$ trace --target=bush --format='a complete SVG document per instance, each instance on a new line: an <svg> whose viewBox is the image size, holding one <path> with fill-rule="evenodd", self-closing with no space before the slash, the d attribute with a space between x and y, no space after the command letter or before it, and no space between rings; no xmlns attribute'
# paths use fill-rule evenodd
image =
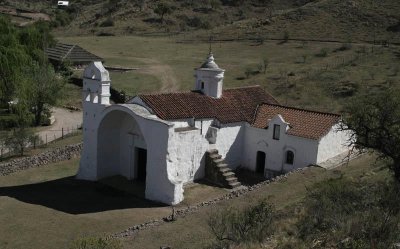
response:
<svg viewBox="0 0 400 249"><path fill-rule="evenodd" d="M328 55L328 51L330 51L326 48L323 48L319 51L320 52L315 55L318 57L327 57Z"/></svg>
<svg viewBox="0 0 400 249"><path fill-rule="evenodd" d="M0 130L9 129L17 126L18 122L17 118L19 118L15 115L11 114L4 114L0 115Z"/></svg>
<svg viewBox="0 0 400 249"><path fill-rule="evenodd" d="M71 245L70 249L121 249L122 247L121 243L118 240L109 238L100 238L86 237L88 238L83 238L73 241L72 245Z"/></svg>
<svg viewBox="0 0 400 249"><path fill-rule="evenodd" d="M105 21L101 22L99 26L102 27L109 27L114 26L114 21L110 18L106 19Z"/></svg>
<svg viewBox="0 0 400 249"><path fill-rule="evenodd" d="M5 140L4 144L9 150L22 156L23 155L26 148L31 145L36 145L41 143L40 139L37 135L36 136L32 130L25 128L18 128L9 133Z"/></svg>
<svg viewBox="0 0 400 249"><path fill-rule="evenodd" d="M339 178L319 183L313 186L309 192L305 201L305 212L299 220L297 224L299 231L299 236L304 242L310 246L317 241L326 248L370 248L383 249L392 248L393 244L400 241L400 184L394 181L388 182L375 182L374 184L360 183L355 183L344 178Z"/></svg>
<svg viewBox="0 0 400 249"><path fill-rule="evenodd" d="M195 17L189 18L187 20L187 25L191 27L204 29L208 29L212 28L212 27L209 21L206 19L196 16Z"/></svg>
<svg viewBox="0 0 400 249"><path fill-rule="evenodd" d="M218 211L210 215L208 223L212 233L216 239L214 247L229 247L229 245L235 245L250 243L260 243L262 242L273 233L272 226L272 222L274 210L272 206L265 201L260 201L257 205L248 207L243 210L234 210L231 208L226 210Z"/></svg>

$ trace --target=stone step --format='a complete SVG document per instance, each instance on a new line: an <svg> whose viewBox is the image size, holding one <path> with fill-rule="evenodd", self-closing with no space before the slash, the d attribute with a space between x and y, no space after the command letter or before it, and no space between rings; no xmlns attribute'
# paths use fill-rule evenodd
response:
<svg viewBox="0 0 400 249"><path fill-rule="evenodd" d="M241 183L237 181L236 182L228 183L229 187L233 189L236 188L240 187L241 185Z"/></svg>
<svg viewBox="0 0 400 249"><path fill-rule="evenodd" d="M239 179L235 178L237 177L231 176L224 179L227 181L228 181L228 183L238 182L236 181Z"/></svg>
<svg viewBox="0 0 400 249"><path fill-rule="evenodd" d="M209 152L207 153L214 154L218 154L218 150L216 149L211 149L207 151Z"/></svg>
<svg viewBox="0 0 400 249"><path fill-rule="evenodd" d="M230 171L232 170L228 170L224 172L223 175L224 177L235 176L234 172Z"/></svg>
<svg viewBox="0 0 400 249"><path fill-rule="evenodd" d="M213 162L217 164L225 162L224 161L224 159L220 158L218 159L213 159Z"/></svg>
<svg viewBox="0 0 400 249"><path fill-rule="evenodd" d="M229 168L225 167L221 167L220 169L219 167L219 172L224 173L231 172L231 170Z"/></svg>
<svg viewBox="0 0 400 249"><path fill-rule="evenodd" d="M214 160L215 159L220 159L223 157L221 155L217 154L210 154L210 158Z"/></svg>
<svg viewBox="0 0 400 249"><path fill-rule="evenodd" d="M219 168L224 168L224 167L228 168L228 164L221 162L223 163L218 163L216 166Z"/></svg>

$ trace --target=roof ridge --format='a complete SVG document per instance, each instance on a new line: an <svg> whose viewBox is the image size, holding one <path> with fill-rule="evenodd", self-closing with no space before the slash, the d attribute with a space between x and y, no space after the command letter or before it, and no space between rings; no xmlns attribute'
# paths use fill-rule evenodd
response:
<svg viewBox="0 0 400 249"><path fill-rule="evenodd" d="M336 113L324 112L312 110L301 108L294 107L290 106L287 106L276 104L263 103L259 105L260 106L266 105L267 107L268 105L270 106L283 107L281 108L291 109L295 110L308 112L320 114L327 115L339 116L340 117L341 115ZM257 111L258 109L258 107L257 106Z"/></svg>
<svg viewBox="0 0 400 249"><path fill-rule="evenodd" d="M180 90L182 91L167 92L163 92L145 93L135 95L137 96L147 96L152 95L150 96L159 95L175 94L184 93L189 93L193 92L196 93L200 93L200 91L198 90ZM239 87L227 88L223 89L223 91L230 90L240 89L257 88L263 88L259 85L253 85L251 86L245 86Z"/></svg>
<svg viewBox="0 0 400 249"><path fill-rule="evenodd" d="M67 58L67 57L75 47L77 45L72 45L72 46L62 59L63 59L63 60Z"/></svg>

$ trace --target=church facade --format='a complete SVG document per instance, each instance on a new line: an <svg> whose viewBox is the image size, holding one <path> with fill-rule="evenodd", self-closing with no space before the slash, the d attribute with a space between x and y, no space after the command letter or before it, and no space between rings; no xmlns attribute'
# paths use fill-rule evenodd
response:
<svg viewBox="0 0 400 249"><path fill-rule="evenodd" d="M183 200L184 185L205 176L205 159L207 151L216 149L230 169L241 167L266 175L270 172L286 172L311 165L318 164L348 151L347 142L349 137L347 133L338 130L341 120L339 115L312 111L283 106L259 86L255 86L227 89L223 88L224 71L215 62L211 53L205 62L196 70L194 90L185 92L145 94L139 95L124 104L110 104L110 80L108 72L100 62L93 62L84 70L83 95L83 136L84 144L77 178L94 181L114 175L121 175L129 179L137 179L145 182L145 195L147 199L170 204L177 204Z"/></svg>

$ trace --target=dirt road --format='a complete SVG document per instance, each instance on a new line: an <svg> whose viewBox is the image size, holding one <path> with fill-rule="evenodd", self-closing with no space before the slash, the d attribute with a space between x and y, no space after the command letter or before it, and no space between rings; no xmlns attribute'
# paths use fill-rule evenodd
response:
<svg viewBox="0 0 400 249"><path fill-rule="evenodd" d="M71 111L63 108L53 107L52 110L53 116L55 117L55 121L53 125L44 127L37 133L43 142L50 142L56 139L66 135L72 132L76 132L77 128L81 126L82 122L82 111Z"/></svg>

